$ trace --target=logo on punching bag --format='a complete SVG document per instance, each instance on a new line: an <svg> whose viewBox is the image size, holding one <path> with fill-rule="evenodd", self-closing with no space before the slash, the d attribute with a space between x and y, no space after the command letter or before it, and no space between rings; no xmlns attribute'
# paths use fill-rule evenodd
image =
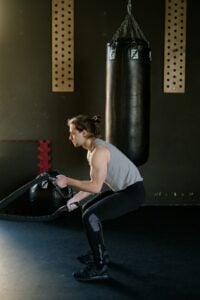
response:
<svg viewBox="0 0 200 300"><path fill-rule="evenodd" d="M135 60L139 59L139 54L138 49L130 49L130 59Z"/></svg>
<svg viewBox="0 0 200 300"><path fill-rule="evenodd" d="M108 48L108 56L109 60L114 60L116 56L116 48Z"/></svg>

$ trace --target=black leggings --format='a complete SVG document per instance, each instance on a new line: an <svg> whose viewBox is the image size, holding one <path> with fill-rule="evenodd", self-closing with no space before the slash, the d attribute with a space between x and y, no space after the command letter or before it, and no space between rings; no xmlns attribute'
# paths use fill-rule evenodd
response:
<svg viewBox="0 0 200 300"><path fill-rule="evenodd" d="M97 196L90 200L84 205L82 207L82 219L91 250L92 250L95 262L98 265L104 264L104 252L106 251L104 243L102 227L101 222L105 220L109 220L114 219L123 215L131 211L138 209L143 203L145 199L145 193L144 186L142 181L139 181L123 190L116 192L110 191L102 192Z"/></svg>

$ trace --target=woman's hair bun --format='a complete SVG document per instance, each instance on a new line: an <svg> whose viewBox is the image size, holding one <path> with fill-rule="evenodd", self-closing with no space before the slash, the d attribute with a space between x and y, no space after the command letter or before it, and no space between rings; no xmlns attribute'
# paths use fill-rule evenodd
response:
<svg viewBox="0 0 200 300"><path fill-rule="evenodd" d="M93 121L97 123L100 123L102 119L103 118L99 115L94 115L92 118Z"/></svg>

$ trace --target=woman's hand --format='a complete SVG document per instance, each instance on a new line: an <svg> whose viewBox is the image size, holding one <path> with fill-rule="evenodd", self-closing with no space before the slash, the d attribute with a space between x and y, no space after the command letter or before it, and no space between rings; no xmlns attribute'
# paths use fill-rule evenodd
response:
<svg viewBox="0 0 200 300"><path fill-rule="evenodd" d="M78 203L76 199L73 198L69 200L66 205L69 212L70 212L78 208L79 207Z"/></svg>
<svg viewBox="0 0 200 300"><path fill-rule="evenodd" d="M55 181L53 182L61 188L63 188L67 186L68 185L68 181L66 176L62 175L57 175Z"/></svg>

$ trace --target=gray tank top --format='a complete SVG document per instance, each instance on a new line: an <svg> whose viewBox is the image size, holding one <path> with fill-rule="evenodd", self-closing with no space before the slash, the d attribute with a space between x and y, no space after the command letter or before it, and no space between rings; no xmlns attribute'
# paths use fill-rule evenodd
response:
<svg viewBox="0 0 200 300"><path fill-rule="evenodd" d="M129 186L139 181L143 181L143 179L140 174L138 169L137 168L130 159L129 159L118 149L113 145L108 143L103 140L96 138L93 143L95 147L96 146L100 145L107 148L110 152L111 157L108 166L107 179L106 177L105 184L106 184L114 191L118 191L124 189Z"/></svg>

